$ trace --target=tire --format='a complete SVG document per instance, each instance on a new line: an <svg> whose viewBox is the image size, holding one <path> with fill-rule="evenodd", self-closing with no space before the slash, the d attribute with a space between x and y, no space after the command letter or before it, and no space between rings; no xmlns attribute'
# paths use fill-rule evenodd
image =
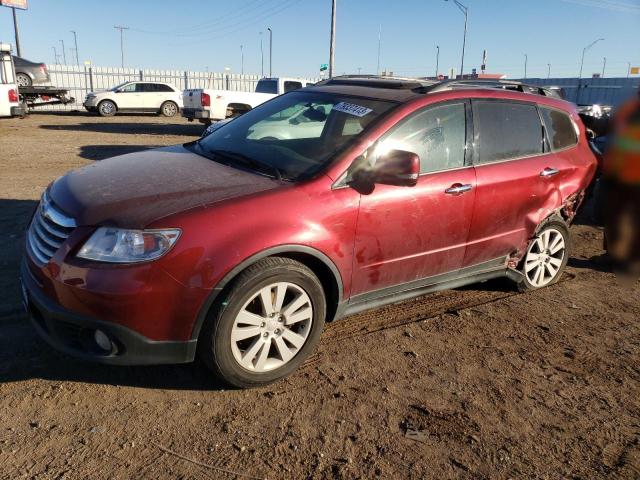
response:
<svg viewBox="0 0 640 480"><path fill-rule="evenodd" d="M33 83L31 77L24 73L17 73L16 76L16 82L18 87L28 87L32 86Z"/></svg>
<svg viewBox="0 0 640 480"><path fill-rule="evenodd" d="M525 255L521 262L519 270L523 275L518 284L519 291L530 291L549 286L557 282L561 277L566 267L569 258L571 247L571 238L567 224L559 217L552 217L541 224L529 244Z"/></svg>
<svg viewBox="0 0 640 480"><path fill-rule="evenodd" d="M324 326L326 311L326 301L321 283L312 271L301 263L291 259L279 257L270 257L257 262L240 273L209 313L198 342L198 353L203 362L221 379L231 385L241 388L257 387L271 383L292 373L310 354L317 344ZM267 308L274 309L270 316Z"/></svg>
<svg viewBox="0 0 640 480"><path fill-rule="evenodd" d="M161 114L166 117L172 117L176 115L179 111L179 107L178 106L175 102L171 101L166 101L161 105L160 112Z"/></svg>
<svg viewBox="0 0 640 480"><path fill-rule="evenodd" d="M100 115L104 117L114 116L117 112L117 107L113 101L107 100L103 100L97 105L97 110Z"/></svg>

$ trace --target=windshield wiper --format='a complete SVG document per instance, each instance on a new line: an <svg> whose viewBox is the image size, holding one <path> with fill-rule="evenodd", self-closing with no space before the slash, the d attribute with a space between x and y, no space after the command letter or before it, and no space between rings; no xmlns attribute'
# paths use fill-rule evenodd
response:
<svg viewBox="0 0 640 480"><path fill-rule="evenodd" d="M269 170L275 174L275 178L279 181L283 181L283 177L280 170L276 167L266 162L252 158L240 153L227 150L221 150L215 149L209 151L210 154L232 160L240 163L250 168L264 171Z"/></svg>

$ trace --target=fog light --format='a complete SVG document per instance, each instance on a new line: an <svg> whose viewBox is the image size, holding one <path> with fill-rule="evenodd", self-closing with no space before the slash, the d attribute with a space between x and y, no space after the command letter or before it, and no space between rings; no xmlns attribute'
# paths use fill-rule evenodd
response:
<svg viewBox="0 0 640 480"><path fill-rule="evenodd" d="M112 348L112 343L110 339L104 332L100 330L96 330L94 334L94 339L97 345L103 350L107 352L111 352Z"/></svg>

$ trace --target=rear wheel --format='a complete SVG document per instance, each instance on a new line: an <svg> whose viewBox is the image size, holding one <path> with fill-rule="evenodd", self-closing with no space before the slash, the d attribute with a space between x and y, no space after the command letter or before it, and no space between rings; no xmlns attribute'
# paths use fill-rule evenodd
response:
<svg viewBox="0 0 640 480"><path fill-rule="evenodd" d="M117 110L116 104L109 100L105 100L101 102L100 102L98 106L98 111L101 116L112 116L116 114Z"/></svg>
<svg viewBox="0 0 640 480"><path fill-rule="evenodd" d="M175 102L171 101L166 101L161 105L161 109L160 110L162 115L166 117L171 117L175 116L178 112L179 110L178 106Z"/></svg>
<svg viewBox="0 0 640 480"><path fill-rule="evenodd" d="M531 240L521 264L522 279L518 285L521 291L533 290L554 284L559 280L565 268L569 258L570 236L567 226L562 220L554 219L546 222L537 232L535 237Z"/></svg>
<svg viewBox="0 0 640 480"><path fill-rule="evenodd" d="M326 309L324 292L318 279L309 268L298 262L287 258L273 257L259 261L240 274L217 307L212 310L199 340L199 353L204 362L221 378L232 385L244 388L268 384L292 373L311 353L319 340L324 324Z"/></svg>
<svg viewBox="0 0 640 480"><path fill-rule="evenodd" d="M27 87L32 86L32 80L27 74L21 73L17 73L16 76L16 82L19 88L20 87Z"/></svg>

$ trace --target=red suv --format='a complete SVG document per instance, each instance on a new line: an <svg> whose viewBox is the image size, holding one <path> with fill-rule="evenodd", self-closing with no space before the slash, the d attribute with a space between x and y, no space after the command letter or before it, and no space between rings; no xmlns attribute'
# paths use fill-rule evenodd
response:
<svg viewBox="0 0 640 480"><path fill-rule="evenodd" d="M291 373L314 350L325 322L362 310L469 283L507 275L523 290L547 286L558 280L568 260L570 241L568 227L594 175L597 164L574 106L538 90L513 83L456 81L426 82L404 79L339 77L277 97L226 124L199 141L106 159L65 175L49 185L29 226L21 275L26 306L39 333L57 349L111 365L191 362L197 353L216 374L235 386L246 387L268 383Z"/></svg>

